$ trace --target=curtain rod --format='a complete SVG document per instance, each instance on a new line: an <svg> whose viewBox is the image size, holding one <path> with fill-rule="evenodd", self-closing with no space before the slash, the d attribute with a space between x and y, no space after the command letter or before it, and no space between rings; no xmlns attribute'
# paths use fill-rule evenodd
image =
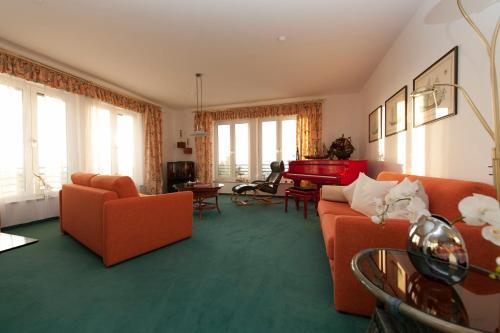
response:
<svg viewBox="0 0 500 333"><path fill-rule="evenodd" d="M111 92L125 97L134 100L138 102L150 104L157 107L161 107L154 103L147 101L141 100L141 98L134 97L123 93L117 92L110 88L101 85L84 78L78 76L56 68L52 66L42 63L38 61L13 52L0 47L0 53L4 53L10 56L12 56L45 68L66 76L82 81L85 83L89 84L101 89L107 90Z"/></svg>
<svg viewBox="0 0 500 333"><path fill-rule="evenodd" d="M221 108L213 107L215 108L203 110L205 111L203 112L212 112L227 111L239 109L251 108L258 107L279 106L296 105L310 103L324 103L326 99L322 98L322 99L305 100L294 102L281 103L259 104L252 104L244 106L240 106Z"/></svg>

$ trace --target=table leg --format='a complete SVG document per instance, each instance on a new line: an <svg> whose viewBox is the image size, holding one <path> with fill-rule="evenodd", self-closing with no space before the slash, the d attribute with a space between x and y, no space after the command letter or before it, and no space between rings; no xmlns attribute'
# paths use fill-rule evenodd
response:
<svg viewBox="0 0 500 333"><path fill-rule="evenodd" d="M306 197L304 200L304 218L307 219L308 207L308 200Z"/></svg>
<svg viewBox="0 0 500 333"><path fill-rule="evenodd" d="M285 193L285 212L289 211L288 210L288 195L289 194Z"/></svg>
<svg viewBox="0 0 500 333"><path fill-rule="evenodd" d="M300 208L299 205L299 201L297 197L294 197L296 205L296 209L298 212Z"/></svg>
<svg viewBox="0 0 500 333"><path fill-rule="evenodd" d="M216 195L215 198L216 204L216 208L219 214L220 212L221 214L221 211L218 204L218 195Z"/></svg>
<svg viewBox="0 0 500 333"><path fill-rule="evenodd" d="M319 216L318 207L319 199L317 196L315 199L315 207L316 215Z"/></svg>
<svg viewBox="0 0 500 333"><path fill-rule="evenodd" d="M202 220L202 211L203 209L202 206L203 208L202 204L203 200L199 200L198 203L199 219Z"/></svg>

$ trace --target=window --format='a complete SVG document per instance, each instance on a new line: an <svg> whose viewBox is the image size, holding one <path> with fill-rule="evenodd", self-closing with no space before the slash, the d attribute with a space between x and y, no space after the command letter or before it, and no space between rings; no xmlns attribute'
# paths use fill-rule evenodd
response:
<svg viewBox="0 0 500 333"><path fill-rule="evenodd" d="M216 171L217 178L223 180L233 180L237 179L242 180L248 179L249 173L249 124L246 122L242 123L218 124L216 127L216 139L217 143L216 154L217 158Z"/></svg>
<svg viewBox="0 0 500 333"><path fill-rule="evenodd" d="M129 176L135 180L137 185L142 184L143 163L142 154L142 118L141 114L135 112L131 112L109 105L100 103L91 108L90 113L90 154L89 158L90 170L97 173L106 174L124 175Z"/></svg>
<svg viewBox="0 0 500 333"><path fill-rule="evenodd" d="M271 162L278 160L283 160L288 168L288 161L296 159L296 119L291 117L282 117L270 119L256 119L219 123L215 123L215 158L216 162L215 169L216 180L223 181L242 181L258 179L264 179L269 175Z"/></svg>
<svg viewBox="0 0 500 333"><path fill-rule="evenodd" d="M24 126L23 103L23 90L2 84L0 84L0 154L1 158L0 169L0 197L12 196L16 196L25 192L24 152Z"/></svg>
<svg viewBox="0 0 500 333"><path fill-rule="evenodd" d="M234 125L235 133L235 144L234 148L235 154L235 168L236 166L235 174L236 178L243 180L248 179L249 173L249 123L238 123Z"/></svg>
<svg viewBox="0 0 500 333"><path fill-rule="evenodd" d="M78 171L85 171L98 173L127 175L133 178L137 185L142 185L144 159L142 117L140 113L125 110L91 99L0 74L0 198L9 201L23 200L40 194L55 196L62 185L68 182L69 174Z"/></svg>
<svg viewBox="0 0 500 333"><path fill-rule="evenodd" d="M217 125L218 150L218 161L217 165L218 169L217 175L221 177L229 177L231 174L231 153L231 126L226 124L221 125Z"/></svg>
<svg viewBox="0 0 500 333"><path fill-rule="evenodd" d="M67 155L66 118L66 103L61 99L37 93L36 104L36 140L34 139L34 144L36 156L35 166L39 166L33 171L37 174L46 182L49 189L58 190L62 187L62 184L66 183L68 177L67 170L67 164L68 160ZM42 182L41 187L45 187Z"/></svg>
<svg viewBox="0 0 500 333"><path fill-rule="evenodd" d="M265 178L271 173L270 165L273 161L284 160L286 170L288 167L288 161L296 159L296 119L292 118L283 118L279 120L271 120L261 121L261 128L260 132L261 142L261 177Z"/></svg>
<svg viewBox="0 0 500 333"><path fill-rule="evenodd" d="M33 84L29 84L20 80L0 77L0 153L2 157L0 164L0 197L13 199L37 194L55 192L61 188L62 184L66 183L68 178L68 162L66 128L66 115L67 109L64 95L57 92L45 94L43 86Z"/></svg>

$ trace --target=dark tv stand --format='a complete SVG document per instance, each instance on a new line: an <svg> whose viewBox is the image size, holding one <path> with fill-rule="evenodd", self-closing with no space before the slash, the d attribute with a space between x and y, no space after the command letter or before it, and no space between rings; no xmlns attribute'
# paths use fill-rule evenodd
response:
<svg viewBox="0 0 500 333"><path fill-rule="evenodd" d="M177 161L175 162L167 162L166 177L167 188L167 192L176 192L176 189L174 187L175 184L185 183L189 181L195 181L195 166L194 162L190 161Z"/></svg>

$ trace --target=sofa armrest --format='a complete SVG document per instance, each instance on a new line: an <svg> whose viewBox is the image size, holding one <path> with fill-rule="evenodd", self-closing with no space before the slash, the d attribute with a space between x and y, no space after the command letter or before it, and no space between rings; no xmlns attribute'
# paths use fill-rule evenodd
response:
<svg viewBox="0 0 500 333"><path fill-rule="evenodd" d="M381 247L405 249L407 239L409 224L408 220L397 220L393 219L389 220L383 225L375 225L368 216L338 216L335 222L335 234L333 268L334 278L334 298L335 306L337 310L369 316L372 312L375 304L375 299L361 284L356 278L351 270L351 260L355 254L364 249Z"/></svg>
<svg viewBox="0 0 500 333"><path fill-rule="evenodd" d="M175 193L120 199L104 203L103 220L103 260L105 265L109 266L119 262L150 251L168 244L190 237L192 233L193 193L189 191Z"/></svg>

